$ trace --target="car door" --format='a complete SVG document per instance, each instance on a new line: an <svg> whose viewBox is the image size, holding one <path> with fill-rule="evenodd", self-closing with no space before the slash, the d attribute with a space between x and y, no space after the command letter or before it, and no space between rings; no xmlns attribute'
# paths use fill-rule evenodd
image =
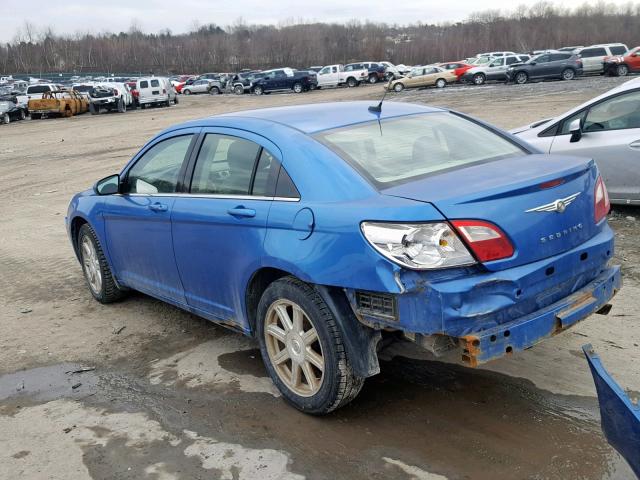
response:
<svg viewBox="0 0 640 480"><path fill-rule="evenodd" d="M534 59L536 65L533 65L529 72L530 78L544 78L550 76L552 68L550 64L550 60L551 58L549 54L543 54Z"/></svg>
<svg viewBox="0 0 640 480"><path fill-rule="evenodd" d="M494 58L488 66L485 73L487 80L493 80L504 79L506 72L505 57L500 57L498 58Z"/></svg>
<svg viewBox="0 0 640 480"><path fill-rule="evenodd" d="M625 59L627 61L630 71L635 72L640 72L640 47L635 47L631 52Z"/></svg>
<svg viewBox="0 0 640 480"><path fill-rule="evenodd" d="M591 73L596 72L602 70L603 66L603 59L607 54L607 50L603 47L594 47L590 48L586 48L580 51L580 55L582 59L583 65L583 69L585 73Z"/></svg>
<svg viewBox="0 0 640 480"><path fill-rule="evenodd" d="M640 200L640 88L608 98L564 120L551 146L550 153L563 153L594 158L600 170L612 200ZM570 125L575 119L580 119L583 133L579 141L571 142Z"/></svg>
<svg viewBox="0 0 640 480"><path fill-rule="evenodd" d="M117 279L127 286L162 299L179 304L185 304L184 293L175 261L171 231L171 212L177 193L181 188L187 159L193 147L195 135L199 129L185 129L161 137L142 151L122 175L121 193L105 197L103 217L104 218L107 249Z"/></svg>
<svg viewBox="0 0 640 480"><path fill-rule="evenodd" d="M334 84L333 80L334 76L332 74L332 66L328 66L323 68L318 72L317 76L318 86L330 86Z"/></svg>
<svg viewBox="0 0 640 480"><path fill-rule="evenodd" d="M243 131L225 128L204 129L192 171L189 194L177 197L173 208L172 225L176 259L188 304L205 316L213 317L222 321L237 323L242 314L243 297L249 273L258 269L261 261L268 214L273 199L278 172L280 152L276 146L262 137Z"/></svg>

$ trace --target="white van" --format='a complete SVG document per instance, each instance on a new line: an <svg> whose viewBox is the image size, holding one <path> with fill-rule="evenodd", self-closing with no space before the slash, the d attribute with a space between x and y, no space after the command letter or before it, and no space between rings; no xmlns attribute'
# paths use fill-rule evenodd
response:
<svg viewBox="0 0 640 480"><path fill-rule="evenodd" d="M583 70L585 74L592 73L599 73L603 72L604 64L604 58L608 56L624 55L624 53L628 51L628 47L624 44L618 43L612 43L608 44L598 44L578 49L573 52L581 57L583 65Z"/></svg>
<svg viewBox="0 0 640 480"><path fill-rule="evenodd" d="M138 92L138 101L141 108L145 108L151 105L159 105L170 106L172 102L178 104L177 96L174 88L168 78L162 77L145 77L137 80L136 85Z"/></svg>

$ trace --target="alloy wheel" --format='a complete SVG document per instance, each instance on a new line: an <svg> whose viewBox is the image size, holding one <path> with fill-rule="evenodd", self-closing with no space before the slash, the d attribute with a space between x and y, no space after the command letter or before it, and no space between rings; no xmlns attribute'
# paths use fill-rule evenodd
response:
<svg viewBox="0 0 640 480"><path fill-rule="evenodd" d="M81 251L82 253L82 262L86 277L90 287L96 295L100 294L102 287L102 275L100 263L94 244L89 237L85 236L82 241Z"/></svg>
<svg viewBox="0 0 640 480"><path fill-rule="evenodd" d="M315 395L321 388L324 376L325 362L317 331L310 318L298 304L288 299L281 299L276 301L268 308L265 321L264 330L265 342L269 359L280 380L294 393L303 397L309 397Z"/></svg>

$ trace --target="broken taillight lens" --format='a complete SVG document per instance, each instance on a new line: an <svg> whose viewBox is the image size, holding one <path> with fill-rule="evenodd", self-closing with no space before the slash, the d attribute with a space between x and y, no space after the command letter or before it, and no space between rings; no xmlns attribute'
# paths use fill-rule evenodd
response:
<svg viewBox="0 0 640 480"><path fill-rule="evenodd" d="M595 185L594 196L594 219L597 224L609 213L610 207L610 202L607 190L601 176L599 176L597 180Z"/></svg>
<svg viewBox="0 0 640 480"><path fill-rule="evenodd" d="M480 262L485 262L502 259L510 257L514 254L514 248L510 241L501 229L495 225L486 221L474 220L453 220L452 223L467 245L472 251Z"/></svg>

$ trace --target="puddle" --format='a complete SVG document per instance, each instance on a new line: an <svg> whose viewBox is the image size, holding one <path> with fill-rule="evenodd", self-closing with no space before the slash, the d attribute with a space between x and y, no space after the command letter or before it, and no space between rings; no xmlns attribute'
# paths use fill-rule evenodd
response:
<svg viewBox="0 0 640 480"><path fill-rule="evenodd" d="M0 376L0 400L19 398L26 398L38 402L44 402L66 397L79 398L95 392L98 377L94 371L79 371L86 367L78 364L64 363L55 365L36 368L17 372Z"/></svg>
<svg viewBox="0 0 640 480"><path fill-rule="evenodd" d="M242 350L235 352L220 355L218 358L218 362L221 367L227 370L238 374L247 375L251 375L258 378L269 377L264 365L259 349L252 349L250 350Z"/></svg>

